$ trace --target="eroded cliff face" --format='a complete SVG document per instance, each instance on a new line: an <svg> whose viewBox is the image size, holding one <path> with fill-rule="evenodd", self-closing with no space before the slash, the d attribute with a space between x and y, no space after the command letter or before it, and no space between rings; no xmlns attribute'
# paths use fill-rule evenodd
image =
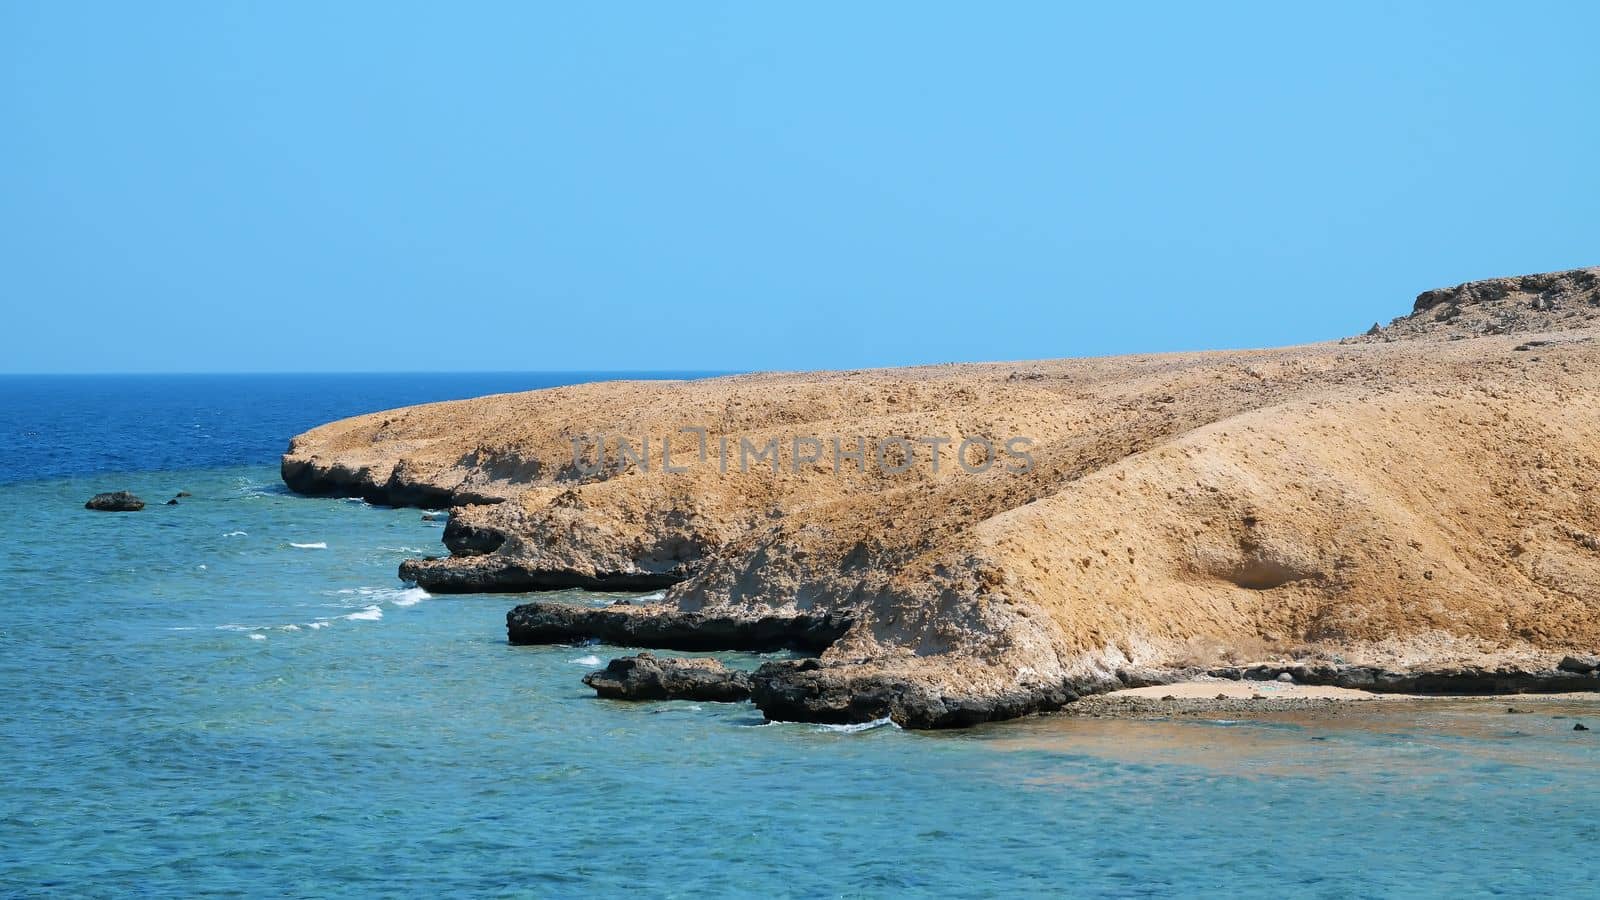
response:
<svg viewBox="0 0 1600 900"><path fill-rule="evenodd" d="M615 382L415 407L335 422L297 437L283 463L285 482L304 493L353 493L379 502L453 506L445 559L408 561L401 574L434 591L665 588L663 600L591 610L535 601L515 609L507 622L514 642L596 638L632 646L760 648L788 645L820 651L819 662L776 665L754 680L754 701L774 717L848 722L888 715L913 726L958 725L1056 707L1083 693L1155 673L1278 658L1416 672L1475 666L1541 670L1563 655L1600 649L1600 392L1600 347L1589 319L1597 269L1450 288L1447 299L1418 300L1418 317L1454 303L1451 335L1433 318L1380 340L1268 350L845 372L753 375L693 382ZM1481 335L1475 324L1534 301L1513 335ZM594 471L594 435L628 443L632 457ZM739 447L776 448L774 463Z"/></svg>

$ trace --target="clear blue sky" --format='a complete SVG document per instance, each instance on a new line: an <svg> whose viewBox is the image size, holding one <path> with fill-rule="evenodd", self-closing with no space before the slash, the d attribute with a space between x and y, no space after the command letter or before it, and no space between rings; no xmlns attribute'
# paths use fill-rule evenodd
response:
<svg viewBox="0 0 1600 900"><path fill-rule="evenodd" d="M1405 312L1419 290L1489 276L1600 264L1600 14L1593 3L1198 4L682 3L79 3L3 0L0 9L0 290L7 333L0 371L247 371L825 368L1266 345L1336 338Z"/></svg>

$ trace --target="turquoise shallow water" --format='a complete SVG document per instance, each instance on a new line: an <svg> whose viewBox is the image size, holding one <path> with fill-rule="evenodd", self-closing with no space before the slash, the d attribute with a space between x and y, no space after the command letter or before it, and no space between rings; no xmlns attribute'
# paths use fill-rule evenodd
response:
<svg viewBox="0 0 1600 900"><path fill-rule="evenodd" d="M441 528L416 512L287 495L268 466L31 481L3 487L4 616L0 618L0 883L7 893L317 895L492 893L566 896L731 894L788 896L1229 894L1319 896L1590 893L1592 848L1600 833L1600 741L1553 716L1597 713L1581 703L1539 702L1523 717L1481 703L1436 703L1327 720L1132 722L1046 718L943 734L765 724L749 706L677 703L634 705L598 701L577 679L620 647L511 648L503 638L508 596L429 597L395 580L401 558L436 548ZM110 485L159 499L185 488L194 498L127 516L87 513L82 499Z"/></svg>

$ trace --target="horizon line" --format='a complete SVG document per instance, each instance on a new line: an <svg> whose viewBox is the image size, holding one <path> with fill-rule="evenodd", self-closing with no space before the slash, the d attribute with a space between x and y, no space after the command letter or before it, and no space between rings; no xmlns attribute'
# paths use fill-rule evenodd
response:
<svg viewBox="0 0 1600 900"><path fill-rule="evenodd" d="M120 371L42 372L0 372L0 378L75 377L233 377L256 376L338 376L361 375L558 375L581 374L632 375L716 375L743 374L768 370L745 369L532 369L528 370L462 369L458 370L254 370L232 371Z"/></svg>

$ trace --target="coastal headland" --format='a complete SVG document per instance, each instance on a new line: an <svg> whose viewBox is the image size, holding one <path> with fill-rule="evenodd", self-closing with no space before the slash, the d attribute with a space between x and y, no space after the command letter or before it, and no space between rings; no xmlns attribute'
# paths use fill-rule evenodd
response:
<svg viewBox="0 0 1600 900"><path fill-rule="evenodd" d="M1272 349L738 376L692 381L617 381L416 406L337 421L295 437L281 464L284 482L300 494L359 496L376 503L450 510L443 558L407 560L400 575L436 593L568 589L662 592L597 608L530 598L507 616L512 643L600 641L624 646L688 650L804 650L815 658L770 663L738 685L769 718L835 723L891 718L908 727L949 727L1061 708L1088 694L1225 673L1376 691L1482 694L1595 690L1600 617L1600 268L1468 283L1419 295L1410 314L1345 341ZM692 682L703 694L712 675L662 676L651 658L652 685Z"/></svg>

